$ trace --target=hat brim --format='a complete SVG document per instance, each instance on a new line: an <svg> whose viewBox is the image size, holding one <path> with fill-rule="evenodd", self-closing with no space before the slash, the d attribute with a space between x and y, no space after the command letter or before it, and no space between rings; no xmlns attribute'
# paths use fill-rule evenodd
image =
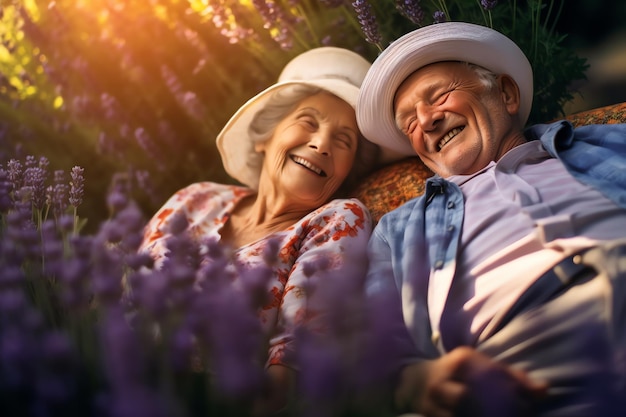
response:
<svg viewBox="0 0 626 417"><path fill-rule="evenodd" d="M519 114L522 124L526 123L531 110L533 91L533 77L531 65L521 49L511 40L499 32L483 26L460 22L449 22L430 25L404 35L387 47L375 61L363 81L357 103L357 120L360 129L369 140L405 155L416 155L406 137L396 125L393 109L394 98L397 90L403 81L416 70L433 63L447 61L462 61L481 66L497 74L507 74L513 78L520 90L520 105Z"/></svg>
<svg viewBox="0 0 626 417"><path fill-rule="evenodd" d="M264 90L246 102L230 119L219 134L216 140L217 149L220 153L225 170L231 177L253 189L258 189L260 173L260 168L253 168L249 164L252 154L257 154L248 131L250 124L258 110L262 108L273 93L288 86L297 85L306 85L316 87L333 94L342 99L355 108L359 92L359 88L345 81L338 79L320 79L316 80L303 80L279 82Z"/></svg>

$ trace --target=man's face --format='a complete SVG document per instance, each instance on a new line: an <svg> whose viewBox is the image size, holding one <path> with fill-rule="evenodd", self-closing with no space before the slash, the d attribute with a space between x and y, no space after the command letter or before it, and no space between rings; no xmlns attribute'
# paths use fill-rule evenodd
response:
<svg viewBox="0 0 626 417"><path fill-rule="evenodd" d="M457 62L440 62L423 67L412 74L401 84L395 95L394 110L397 125L409 139L413 148L425 164L434 172L444 177L472 174L482 169L492 161L496 161L511 148L520 135L514 139L518 130L515 116L519 107L519 95L517 87L509 76L499 76L490 84L481 79L475 71L466 64Z"/></svg>

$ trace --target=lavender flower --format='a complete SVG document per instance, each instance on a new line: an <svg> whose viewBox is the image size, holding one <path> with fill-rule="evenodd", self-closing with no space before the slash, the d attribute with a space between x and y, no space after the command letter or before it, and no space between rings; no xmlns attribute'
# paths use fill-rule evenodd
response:
<svg viewBox="0 0 626 417"><path fill-rule="evenodd" d="M444 12L440 10L438 10L434 12L433 17L434 23L443 23L447 21L447 20L446 16Z"/></svg>
<svg viewBox="0 0 626 417"><path fill-rule="evenodd" d="M197 243L188 235L186 217L180 217L170 224L168 245L169 255L157 266L148 255L137 252L144 224L141 210L129 199L130 174L115 174L107 200L112 207L110 216L93 236L70 235L72 215L46 220L37 227L32 220L33 207L20 189L13 207L4 217L6 225L0 234L0 387L10 393L25 389L31 399L29 408L42 415L50 415L51 410L79 410L79 415L133 416L137 415L191 417L171 408L169 400L180 393L170 389L180 376L195 370L194 381L206 373L211 375L209 402L216 399L238 410L248 408L239 404L259 394L263 388L268 335L258 317L258 310L267 303L268 287L280 248L279 241L270 240L262 252L264 264L252 269L235 261L232 250L211 239ZM315 406L307 408L307 416L328 415L342 408L356 390L381 382L382 371L370 372L356 346L367 346L367 359L383 354L383 345L363 336L368 316L363 313L359 273L336 276L332 274L331 259L320 257L305 264L307 280L305 292L311 318L296 333L295 349L285 353L289 359L299 358L307 378L302 384L303 397ZM32 308L22 289L23 281L44 285L37 305L45 315ZM79 401L80 407L74 406L83 389L90 394L99 392L98 406ZM72 178L74 197L83 186L82 169L75 167ZM56 323L71 334L48 332L48 323ZM91 386L81 387L83 371L90 373ZM16 402L10 406L19 413L25 406ZM40 168L33 158L25 170ZM375 336L384 339L386 332L372 331ZM62 175L56 172L55 183L62 184ZM38 266L23 270L25 264ZM346 301L345 293L355 294ZM333 287L320 284L333 281Z"/></svg>
<svg viewBox="0 0 626 417"><path fill-rule="evenodd" d="M28 197L36 210L42 210L46 202L46 187L45 183L47 178L47 171L43 168L39 166L33 166L26 168L24 174L24 183L23 188L28 195Z"/></svg>
<svg viewBox="0 0 626 417"><path fill-rule="evenodd" d="M69 201L70 205L76 208L82 203L84 192L84 169L78 166L74 166L71 171L71 178L69 196Z"/></svg>
<svg viewBox="0 0 626 417"><path fill-rule="evenodd" d="M275 42L280 45L282 49L287 50L291 49L293 45L293 40L291 34L293 29L301 20L301 18L288 12L277 2L270 0L252 0L253 4L264 20L264 28L268 30Z"/></svg>
<svg viewBox="0 0 626 417"><path fill-rule="evenodd" d="M0 213L7 212L12 206L12 201L11 197L12 187L11 181L9 179L9 175L7 171L0 168Z"/></svg>
<svg viewBox="0 0 626 417"><path fill-rule="evenodd" d="M58 331L53 331L45 334L41 342L42 362L39 372L39 382L37 388L40 400L44 401L52 407L59 404L68 403L74 398L78 390L76 353L67 335Z"/></svg>
<svg viewBox="0 0 626 417"><path fill-rule="evenodd" d="M480 2L483 8L488 11L491 10L497 5L498 1L496 0L480 0Z"/></svg>
<svg viewBox="0 0 626 417"><path fill-rule="evenodd" d="M138 334L129 326L124 311L120 308L112 306L104 312L99 328L100 336L103 346L102 352L106 370L111 386L107 401L103 406L108 408L108 415L115 417L126 417L145 416L164 417L173 414L160 395L146 383L146 356Z"/></svg>
<svg viewBox="0 0 626 417"><path fill-rule="evenodd" d="M153 160L162 171L165 167L165 157L159 148L158 144L153 140L151 136L144 127L139 127L134 130L134 136L136 140L140 147L144 150L151 160Z"/></svg>
<svg viewBox="0 0 626 417"><path fill-rule="evenodd" d="M367 41L378 46L382 51L382 36L380 33L377 20L372 10L371 4L366 0L355 0L352 5L357 15L357 17Z"/></svg>
<svg viewBox="0 0 626 417"><path fill-rule="evenodd" d="M12 191L14 191L20 188L22 184L23 172L23 166L19 160L12 159L7 163L8 173L8 178L10 182Z"/></svg>
<svg viewBox="0 0 626 417"><path fill-rule="evenodd" d="M54 173L54 185L48 186L46 194L46 202L52 210L55 217L60 217L67 207L68 195L70 187L65 182L65 172L61 170L56 170Z"/></svg>
<svg viewBox="0 0 626 417"><path fill-rule="evenodd" d="M424 18L424 12L420 5L420 0L395 0L395 4L397 9L406 17L412 22L417 25L421 24Z"/></svg>
<svg viewBox="0 0 626 417"><path fill-rule="evenodd" d="M233 3L228 8L220 4L214 4L209 7L210 14L212 17L212 21L216 28L220 30L220 34L228 39L230 44L236 44L245 39L254 37L255 35L253 28L245 28L235 24L229 23L238 15L245 15L246 10L241 7L240 3Z"/></svg>

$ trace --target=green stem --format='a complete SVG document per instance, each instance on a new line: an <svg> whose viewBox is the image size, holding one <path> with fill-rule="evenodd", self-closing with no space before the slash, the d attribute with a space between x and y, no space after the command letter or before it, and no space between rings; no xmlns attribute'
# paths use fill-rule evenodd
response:
<svg viewBox="0 0 626 417"><path fill-rule="evenodd" d="M485 10L480 2L480 0L476 0L476 5L477 3L478 8L481 12L485 26L487 26L491 28L493 28L493 26L491 20L491 16L490 12L485 13Z"/></svg>
<svg viewBox="0 0 626 417"><path fill-rule="evenodd" d="M77 212L77 208L75 205L73 208L73 235L78 235L79 218L78 217Z"/></svg>
<svg viewBox="0 0 626 417"><path fill-rule="evenodd" d="M558 21L561 15L563 9L564 1L559 1L559 6L558 10L555 15L553 19L552 18L552 23L550 27L549 32L551 35L554 32L556 24Z"/></svg>

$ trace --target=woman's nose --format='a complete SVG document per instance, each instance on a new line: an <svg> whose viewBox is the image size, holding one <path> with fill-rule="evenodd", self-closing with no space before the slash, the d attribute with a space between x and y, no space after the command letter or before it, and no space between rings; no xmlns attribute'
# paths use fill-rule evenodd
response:
<svg viewBox="0 0 626 417"><path fill-rule="evenodd" d="M308 146L312 149L316 150L319 153L326 156L330 155L330 146L331 142L329 136L322 132L318 132L310 139Z"/></svg>

